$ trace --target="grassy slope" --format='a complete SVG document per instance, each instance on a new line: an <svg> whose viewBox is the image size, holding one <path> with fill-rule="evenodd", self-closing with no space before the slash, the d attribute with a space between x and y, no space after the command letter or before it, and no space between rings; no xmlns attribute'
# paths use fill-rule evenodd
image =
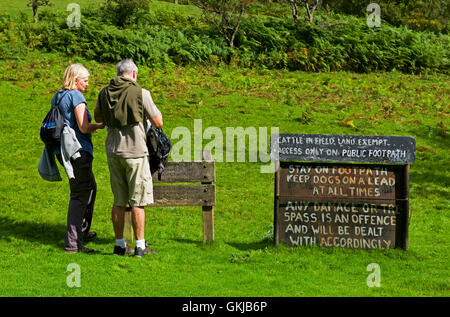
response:
<svg viewBox="0 0 450 317"><path fill-rule="evenodd" d="M105 130L94 136L95 157L94 168L99 189L96 205L93 228L99 235L99 240L89 245L102 253L94 256L66 255L62 249L69 189L66 178L60 183L47 183L38 177L37 164L43 149L37 132L52 95L58 88L65 67L71 62L83 62L92 72L90 85L85 95L92 113L97 92L114 73L114 66L48 54L36 53L21 61L0 61L0 92L2 96L0 107L0 178L0 200L3 206L0 212L0 296L317 296L448 296L449 169L449 141L440 125L449 126L449 78L444 76L409 76L396 73L367 75L343 73L315 74L293 72L244 70L233 68L190 68L152 71L142 66L140 70L140 83L151 90L155 101L165 115L165 131L169 134L176 126L185 126L193 131L193 119L203 119L203 129L215 125L225 133L225 127L280 127L280 132L343 134L411 135L417 139L417 160L411 167L411 202L410 249L406 252L399 250L361 250L274 247L265 238L273 222L273 175L259 173L259 163L217 163L217 201L215 222L216 240L213 245L202 245L201 208L148 208L146 236L160 255L141 259L111 257L114 239L110 216L111 195L105 154L103 149ZM81 268L81 289L66 287L66 268L69 263L78 263ZM368 288L366 266L373 262L381 265L381 288ZM350 118L356 128L342 125Z"/></svg>
<svg viewBox="0 0 450 317"><path fill-rule="evenodd" d="M167 12L175 11L175 10L188 13L191 15L193 14L198 15L202 12L194 6L180 5L175 5L172 3L161 1L151 0L151 8L156 11L160 10L164 10ZM29 7L27 7L28 0L14 0L12 1L2 1L0 4L0 13L5 12L12 14L18 14L19 12L23 12L29 15L32 19L32 9ZM70 3L75 3L79 5L82 13L84 8L91 6L95 6L99 4L106 2L102 0L77 0L76 2L67 0L54 0L50 1L53 5L50 7L41 7L37 10L45 10L50 8L52 9L64 11Z"/></svg>

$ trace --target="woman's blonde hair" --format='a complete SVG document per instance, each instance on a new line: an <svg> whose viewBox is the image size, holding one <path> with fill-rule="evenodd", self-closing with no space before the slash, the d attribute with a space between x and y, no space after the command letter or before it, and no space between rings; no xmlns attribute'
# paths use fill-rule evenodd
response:
<svg viewBox="0 0 450 317"><path fill-rule="evenodd" d="M81 64L73 64L69 66L68 66L65 71L62 84L62 89L67 89L72 90L76 89L76 79L83 79L89 77L89 71Z"/></svg>

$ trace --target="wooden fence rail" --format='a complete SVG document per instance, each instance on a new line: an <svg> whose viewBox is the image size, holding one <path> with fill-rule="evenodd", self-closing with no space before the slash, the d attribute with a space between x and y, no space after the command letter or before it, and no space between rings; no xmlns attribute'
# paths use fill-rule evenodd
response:
<svg viewBox="0 0 450 317"><path fill-rule="evenodd" d="M203 215L203 242L205 243L214 241L214 207L216 204L216 188L214 183L215 179L215 165L210 151L203 151L202 156L202 161L186 162L168 162L168 166L164 169L160 182L156 172L152 175L154 203L147 207L187 206L201 206ZM125 219L125 223L124 236L128 242L133 241L134 235L131 223L131 212L126 212ZM173 184L175 183L190 183L188 184ZM165 185L158 185L163 183Z"/></svg>

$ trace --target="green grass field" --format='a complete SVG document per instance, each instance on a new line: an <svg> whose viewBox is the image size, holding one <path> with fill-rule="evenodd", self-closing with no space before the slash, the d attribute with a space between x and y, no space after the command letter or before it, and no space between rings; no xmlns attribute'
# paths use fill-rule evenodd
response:
<svg viewBox="0 0 450 317"><path fill-rule="evenodd" d="M323 249L316 247L274 247L271 235L273 223L274 175L260 173L261 163L220 162L216 164L217 204L215 208L215 242L203 245L201 207L146 208L146 238L159 255L140 258L112 256L115 241L110 214L113 199L109 183L109 175L104 148L105 129L94 135L94 171L98 186L92 229L98 233L98 239L87 245L100 252L94 255L66 254L63 249L70 186L61 167L63 182L49 183L40 178L37 167L43 148L38 132L53 95L59 88L64 70L71 62L82 62L92 73L85 96L92 114L98 92L114 75L114 65L34 51L22 60L0 60L0 158L0 296L148 296L152 297L179 296L255 296L259 297L274 296L449 296L449 230L450 184L448 127L450 123L450 78L443 75L405 75L397 72L364 74L341 73L311 73L242 69L234 67L191 67L153 70L140 66L138 83L151 91L155 102L164 115L164 129L169 136L176 127L188 127L193 135L194 119L202 119L203 130L212 126L220 128L225 136L226 127L278 127L281 133L388 135L414 136L417 143L416 162L411 166L409 250L373 250ZM366 269L369 263L379 263L381 271L381 286L371 288L365 283L369 273ZM69 275L67 265L77 263L81 270L81 287L68 288L66 280Z"/></svg>

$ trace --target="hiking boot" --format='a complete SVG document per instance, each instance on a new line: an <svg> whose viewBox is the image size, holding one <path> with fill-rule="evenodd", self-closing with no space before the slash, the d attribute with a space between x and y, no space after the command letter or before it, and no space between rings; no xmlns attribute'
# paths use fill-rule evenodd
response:
<svg viewBox="0 0 450 317"><path fill-rule="evenodd" d="M145 249L140 248L136 247L134 251L135 258L136 257L141 258L143 256L147 254L157 254L157 252L155 251L146 244L146 245Z"/></svg>
<svg viewBox="0 0 450 317"><path fill-rule="evenodd" d="M88 232L88 233L84 235L83 240L84 243L87 243L92 241L97 237L97 233L95 232Z"/></svg>
<svg viewBox="0 0 450 317"><path fill-rule="evenodd" d="M127 254L133 254L134 252L134 250L127 245L126 244L126 248L122 248L122 247L115 245L113 253L114 255L123 256Z"/></svg>
<svg viewBox="0 0 450 317"><path fill-rule="evenodd" d="M74 253L82 253L91 254L95 253L95 250L88 248L87 248L83 246L84 247L82 247L77 250L66 250L66 252L71 254Z"/></svg>

